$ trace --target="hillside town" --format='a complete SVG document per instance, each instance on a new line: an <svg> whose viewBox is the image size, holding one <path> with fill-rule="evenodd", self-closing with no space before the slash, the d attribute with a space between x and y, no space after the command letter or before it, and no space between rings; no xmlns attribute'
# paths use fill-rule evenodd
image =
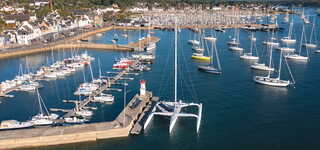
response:
<svg viewBox="0 0 320 150"><path fill-rule="evenodd" d="M231 12L231 16L227 16L223 14L219 14L222 9L234 10L234 6L228 5L194 5L182 4L178 8L172 7L163 8L160 4L155 2L151 7L146 7L147 3L138 2L134 5L123 10L116 4L99 8L79 9L71 9L64 12L52 8L52 1L48 0L35 0L27 6L20 6L19 3L11 3L11 5L4 3L0 10L0 48L12 48L26 45L30 45L40 43L46 43L53 42L57 40L81 34L83 32L92 28L98 28L104 26L109 26L113 23L117 22L117 25L124 26L167 25L172 19L166 15L167 12L171 12L178 9L187 22L191 16L195 21L189 22L194 24L200 21L205 21L205 23L209 23L210 18L214 17L214 22L220 22L224 24L232 22L232 15L236 15ZM252 10L258 15L266 11L263 5L254 4L250 5L241 5L237 6L237 9L246 10ZM193 12L200 12L200 9L203 15L203 10L216 11L207 20L202 18L197 17L194 13L190 16L184 14L189 14ZM48 9L48 13L38 17L36 11L44 9ZM288 7L273 7L272 10L279 10L285 12L289 12ZM151 19L146 15L142 16L142 14L153 14ZM131 15L133 14L139 14L141 15ZM247 20L246 23L251 22ZM239 20L235 22L239 23Z"/></svg>

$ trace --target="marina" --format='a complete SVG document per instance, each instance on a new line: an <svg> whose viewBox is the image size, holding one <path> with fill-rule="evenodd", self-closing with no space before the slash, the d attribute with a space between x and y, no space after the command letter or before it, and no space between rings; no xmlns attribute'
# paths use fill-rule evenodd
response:
<svg viewBox="0 0 320 150"><path fill-rule="evenodd" d="M52 43L45 47L29 46L9 52L0 51L0 149L56 149L67 150L72 149L87 150L118 149L122 150L151 148L156 149L206 149L210 148L221 149L264 149L298 149L318 147L319 111L320 103L317 99L318 95L320 70L315 68L320 67L319 42L319 34L320 18L315 14L316 8L304 7L291 8L291 13L268 10L238 7L234 6L226 10L183 10L179 11L167 10L162 13L152 11L145 13L132 14L132 25L125 24L118 20L112 24L95 28L60 42Z"/></svg>

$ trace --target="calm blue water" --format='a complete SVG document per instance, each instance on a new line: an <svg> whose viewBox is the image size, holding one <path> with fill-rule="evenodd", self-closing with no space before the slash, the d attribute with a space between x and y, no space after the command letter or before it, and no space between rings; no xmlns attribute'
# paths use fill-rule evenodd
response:
<svg viewBox="0 0 320 150"><path fill-rule="evenodd" d="M169 119L155 118L150 127L143 135L124 138L103 140L96 142L37 148L35 149L55 149L94 150L115 149L119 150L136 149L170 149L175 150L184 149L188 150L199 149L213 149L230 150L239 149L254 150L258 149L263 150L277 149L286 150L298 150L307 148L316 149L320 146L318 141L320 130L320 104L318 91L320 87L320 54L310 53L310 62L302 63L288 61L296 81L296 87L282 88L276 88L256 84L252 80L253 75L263 75L264 73L251 70L249 66L253 62L243 61L238 57L242 54L229 51L226 43L235 31L231 29L224 33L217 33L217 46L219 50L223 72L222 76L216 76L197 71L198 62L194 62L190 58L192 53L191 46L186 43L192 33L188 30L183 30L179 35L179 84L178 97L186 101L200 102L204 103L202 123L199 136L195 132L195 119L183 119L179 120L172 135L168 133ZM155 31L155 35L161 38L156 51L157 58L150 71L136 76L134 81L130 81L128 99L137 92L139 79L147 79L147 88L163 99L168 100L173 99L173 47L174 36L173 32ZM69 77L53 81L40 81L45 86L40 91L46 104L50 108L72 108L73 104L63 103L62 99L79 99L72 94L84 80L83 73L86 79L90 81L90 72L87 68ZM0 98L0 120L14 119L23 121L28 119L38 111L36 95L32 93L16 92L15 97L10 99ZM0 60L0 80L11 79L18 73L19 64L25 65L27 59L32 71L45 64L51 63L53 54L54 61L71 55L69 50L63 50L10 59ZM123 96L121 92L110 92L116 96L116 102L111 105L91 104L98 108L93 117L92 122L112 120L117 116L123 107ZM111 70L114 59L128 55L127 52L89 50L88 53L97 59L92 64L94 75L98 76L98 59L100 59L104 73ZM256 32L258 52L264 62L268 60L266 48L261 43L268 37L266 32ZM101 37L92 37L90 41L100 43L111 43L113 32L119 34L119 44L128 42L120 36L125 31L112 31L105 34ZM247 52L250 48L249 33L240 30L241 45ZM298 40L296 46L298 48L302 26L302 22L295 17L294 37ZM138 39L140 31L126 31L129 36L129 42ZM287 35L287 24L279 23L280 25L285 28L283 32L276 32L279 38ZM279 51L274 51L273 62L276 68L278 67ZM289 79L288 71L283 68L282 79ZM311 25L306 25L307 35L310 35ZM319 20L316 26L319 30ZM143 30L140 35L146 35ZM115 88L122 88L120 85ZM282 20L282 15L278 20Z"/></svg>

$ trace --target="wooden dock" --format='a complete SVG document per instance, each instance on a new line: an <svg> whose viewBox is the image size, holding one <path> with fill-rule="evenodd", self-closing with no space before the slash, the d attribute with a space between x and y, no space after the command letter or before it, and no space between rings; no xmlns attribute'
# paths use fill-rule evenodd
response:
<svg viewBox="0 0 320 150"><path fill-rule="evenodd" d="M75 108L73 109L68 111L62 118L68 118L74 116L76 116L75 112L76 110L80 110L85 107L91 102L94 102L94 96L96 96L103 92L103 91L110 90L112 85L116 84L118 80L122 79L124 75L128 72L128 70L124 70L120 72L118 72L118 73L114 78L110 78L109 83L104 85L100 86L98 90L93 93L93 94L81 101L66 100L64 101L75 102L76 104Z"/></svg>

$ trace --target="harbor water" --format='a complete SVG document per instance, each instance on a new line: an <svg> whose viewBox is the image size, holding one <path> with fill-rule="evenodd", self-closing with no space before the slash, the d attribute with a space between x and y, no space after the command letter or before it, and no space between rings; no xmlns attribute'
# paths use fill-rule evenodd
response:
<svg viewBox="0 0 320 150"><path fill-rule="evenodd" d="M252 80L255 75L268 75L264 72L252 70L249 66L255 62L242 60L239 57L241 53L229 51L227 43L234 36L234 29L227 29L225 33L217 32L217 45L223 73L219 75L215 75L199 72L197 66L203 63L191 60L192 50L191 45L187 44L188 39L192 39L194 33L184 28L178 35L178 98L187 102L201 102L203 106L203 115L199 134L196 133L196 119L183 118L178 121L173 132L169 135L169 118L156 117L143 135L122 138L101 140L94 142L35 148L31 149L62 150L104 150L108 149L125 150L146 149L161 150L165 149L174 150L214 149L225 150L237 149L256 150L298 150L308 148L315 149L319 147L320 119L320 103L319 99L320 79L320 54L310 52L310 61L305 62L287 61L290 67L297 85L286 88L271 87L257 84ZM149 71L142 72L138 75L129 75L136 79L129 82L126 101L139 91L139 79L147 80L147 89L163 100L173 100L173 66L174 32L155 30L153 34L161 39L155 52L156 58ZM89 66L67 77L49 81L39 81L44 86L39 91L48 108L56 108L71 109L75 106L71 103L65 103L61 100L77 100L83 98L72 95L80 84L86 81L92 81ZM0 60L0 81L13 79L18 74L20 63L26 71L35 72L39 67L70 56L73 51L67 49ZM36 93L28 92L13 92L14 98L0 98L0 120L8 120L13 119L21 121L29 120L34 115L38 113L38 102ZM114 120L124 107L123 92L108 91L115 96L114 104L102 104L94 103L89 106L97 107L90 122L97 122ZM100 60L102 73L107 76L113 76L105 72L111 71L114 60L128 56L133 53L127 52L92 50L87 50L89 55L96 58L92 63L93 76L97 77L99 73L98 59ZM89 42L102 43L110 43L116 34L120 44L135 41L141 36L145 36L147 31L120 31L116 30L107 32L100 36L93 36L89 38ZM262 42L268 39L267 32L256 31L255 35L257 39L256 43L261 62L268 63L268 51ZM298 16L294 16L294 25L293 36L297 41L293 47L299 50L302 22ZM250 49L249 32L240 29L240 43L247 53ZM280 14L278 24L284 29L275 33L279 39L288 35L288 23L281 23L284 16ZM278 69L279 59L279 51L274 50L273 61L274 66ZM290 76L284 64L280 78L288 80ZM308 39L311 31L312 23L305 26ZM319 31L320 19L318 16L316 26ZM114 88L123 88L123 85L115 85ZM124 38L121 34L127 34L129 38ZM206 34L211 34L210 30L206 29ZM304 48L301 54L306 55ZM313 23L313 16L309 20ZM318 30L316 36L320 38ZM86 51L79 49L79 53Z"/></svg>

